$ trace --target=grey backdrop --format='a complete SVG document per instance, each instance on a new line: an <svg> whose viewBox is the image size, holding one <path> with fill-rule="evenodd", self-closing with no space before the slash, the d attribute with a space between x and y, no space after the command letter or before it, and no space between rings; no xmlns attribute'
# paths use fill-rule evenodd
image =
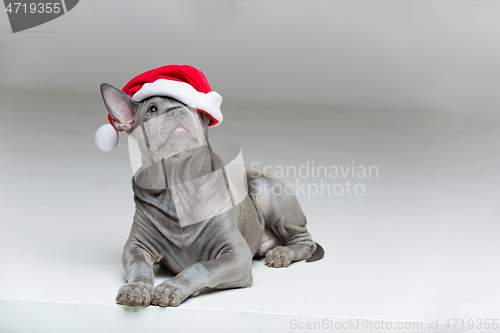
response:
<svg viewBox="0 0 500 333"><path fill-rule="evenodd" d="M194 65L205 72L211 84L227 99L240 99L283 104L301 101L340 105L351 104L405 107L417 105L440 112L495 112L498 101L499 65L500 3L495 1L183 1L106 1L82 0L74 10L53 21L22 33L11 34L5 13L0 13L0 88L28 89L95 93L99 83L104 80L121 87L134 75L151 68L173 63Z"/></svg>

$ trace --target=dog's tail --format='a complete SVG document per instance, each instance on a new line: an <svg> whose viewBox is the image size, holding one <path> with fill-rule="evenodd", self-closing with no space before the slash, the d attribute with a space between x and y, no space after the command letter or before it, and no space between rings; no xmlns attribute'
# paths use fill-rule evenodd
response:
<svg viewBox="0 0 500 333"><path fill-rule="evenodd" d="M312 262L317 261L323 258L324 256L324 249L317 243L316 242L317 248L315 252L310 258L306 259L306 262Z"/></svg>

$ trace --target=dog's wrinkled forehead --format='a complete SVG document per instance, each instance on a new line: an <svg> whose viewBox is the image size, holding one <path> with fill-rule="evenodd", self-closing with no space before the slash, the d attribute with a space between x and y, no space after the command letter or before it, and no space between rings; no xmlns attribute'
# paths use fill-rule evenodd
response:
<svg viewBox="0 0 500 333"><path fill-rule="evenodd" d="M135 117L135 122L132 130L136 127L159 116L166 115L167 119L179 122L181 120L188 114L194 119L197 119L200 123L204 133L207 133L208 129L208 123L210 122L210 118L205 114L197 111L191 107L175 99L168 97L156 96L144 100L138 103L138 108Z"/></svg>
<svg viewBox="0 0 500 333"><path fill-rule="evenodd" d="M135 125L138 126L161 115L168 114L168 116L172 116L175 114L185 114L190 111L194 114L196 111L191 108L183 103L169 97L165 97L155 96L142 101L138 104L138 108L137 112L135 116Z"/></svg>
<svg viewBox="0 0 500 333"><path fill-rule="evenodd" d="M132 130L141 125L160 116L164 119L176 123L181 123L179 122L188 123L187 119L194 121L199 121L204 136L208 135L208 124L210 120L209 116L201 112L199 112L193 108L173 98L160 96L153 96L138 103L134 124L131 129ZM160 126L161 122L155 122ZM149 125L153 125L151 122Z"/></svg>

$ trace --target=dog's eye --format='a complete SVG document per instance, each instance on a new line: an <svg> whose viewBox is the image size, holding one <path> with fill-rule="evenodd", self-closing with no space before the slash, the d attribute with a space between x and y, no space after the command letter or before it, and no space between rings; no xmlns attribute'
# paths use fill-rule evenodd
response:
<svg viewBox="0 0 500 333"><path fill-rule="evenodd" d="M155 106L152 106L148 109L147 114L149 115L153 113L157 112L157 110Z"/></svg>

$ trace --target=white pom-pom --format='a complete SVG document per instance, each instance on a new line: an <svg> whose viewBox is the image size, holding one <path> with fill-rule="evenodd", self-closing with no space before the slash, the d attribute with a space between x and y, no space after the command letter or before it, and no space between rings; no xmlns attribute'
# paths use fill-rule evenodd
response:
<svg viewBox="0 0 500 333"><path fill-rule="evenodd" d="M108 123L102 126L96 131L95 136L95 142L98 148L103 151L110 151L115 148L118 143L119 138L118 133L111 124Z"/></svg>

